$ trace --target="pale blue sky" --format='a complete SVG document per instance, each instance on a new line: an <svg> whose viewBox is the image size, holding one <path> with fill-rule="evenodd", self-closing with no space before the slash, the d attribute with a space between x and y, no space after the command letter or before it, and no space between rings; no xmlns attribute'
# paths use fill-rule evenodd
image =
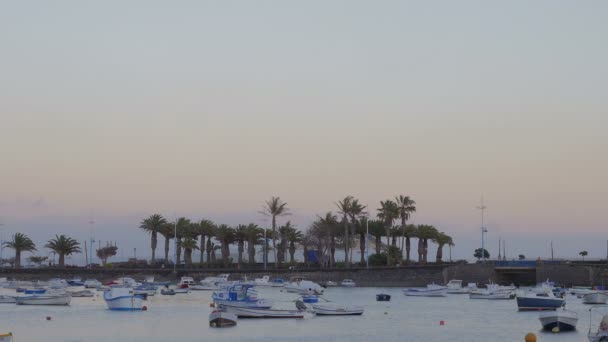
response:
<svg viewBox="0 0 608 342"><path fill-rule="evenodd" d="M146 248L148 242L136 229L139 218L154 212L210 218L227 223L264 222L257 212L264 200L275 194L287 200L295 213L291 219L302 229L319 213L334 209L334 202L350 193L376 209L378 201L401 193L411 195L419 204L414 223L431 223L456 238L455 257L466 258L479 243L477 202L482 192L488 200L491 240L506 235L514 254L549 255L538 243L554 238L566 257L586 248L595 257L606 256L604 214L608 192L607 117L608 4L604 1L177 1L170 2L140 1L21 1L0 3L0 219L4 236L23 230L41 243L59 231L84 239L90 234L86 223L92 215L98 223L95 234L106 240L120 240L127 250Z"/></svg>

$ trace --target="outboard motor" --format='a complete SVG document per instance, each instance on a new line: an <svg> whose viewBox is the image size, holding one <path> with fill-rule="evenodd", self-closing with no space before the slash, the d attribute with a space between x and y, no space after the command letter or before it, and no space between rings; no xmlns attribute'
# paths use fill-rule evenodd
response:
<svg viewBox="0 0 608 342"><path fill-rule="evenodd" d="M304 302L300 300L296 300L295 304L297 309L300 310L308 310L308 308Z"/></svg>

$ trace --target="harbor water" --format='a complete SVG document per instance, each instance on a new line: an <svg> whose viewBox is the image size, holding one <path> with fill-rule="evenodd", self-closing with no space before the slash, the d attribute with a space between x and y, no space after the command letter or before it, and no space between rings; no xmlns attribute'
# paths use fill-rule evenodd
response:
<svg viewBox="0 0 608 342"><path fill-rule="evenodd" d="M129 341L137 342L196 341L366 341L429 341L472 342L523 341L527 332L534 332L540 341L585 341L589 322L588 306L581 303L581 299L567 295L567 308L579 313L578 331L558 333L542 332L537 312L517 312L516 300L470 300L467 295L450 295L438 298L406 297L398 288L327 288L324 298L339 303L365 306L365 313L361 316L322 317L308 316L303 319L240 319L236 327L219 329L208 327L208 316L210 312L211 292L199 291L171 296L154 295L146 301L148 312L118 312L107 310L100 292L95 298L73 298L70 306L63 307L43 306L18 306L14 304L0 304L0 333L12 331L16 341L84 342ZM276 288L258 288L259 297L270 299L276 308L295 308L294 302L299 296ZM377 293L387 293L393 296L390 302L376 302L375 297ZM2 293L14 295L14 290L2 289Z"/></svg>

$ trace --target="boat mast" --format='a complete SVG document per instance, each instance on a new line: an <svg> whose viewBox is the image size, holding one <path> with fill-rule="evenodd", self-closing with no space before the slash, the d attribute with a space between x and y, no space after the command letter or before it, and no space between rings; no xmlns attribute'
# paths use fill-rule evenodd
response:
<svg viewBox="0 0 608 342"><path fill-rule="evenodd" d="M487 230L484 225L484 212L487 207L483 204L483 194L481 197L481 201L480 206L476 207L481 211L481 236L482 244L481 251L482 261L485 262L485 254L484 235L487 231Z"/></svg>

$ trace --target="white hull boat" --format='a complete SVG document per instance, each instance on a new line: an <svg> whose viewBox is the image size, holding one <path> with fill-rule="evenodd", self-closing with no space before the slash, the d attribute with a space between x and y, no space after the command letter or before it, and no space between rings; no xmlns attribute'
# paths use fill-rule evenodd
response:
<svg viewBox="0 0 608 342"><path fill-rule="evenodd" d="M221 306L222 310L235 315L239 318L304 318L305 311L295 310L283 310L255 308L242 307L228 306Z"/></svg>
<svg viewBox="0 0 608 342"><path fill-rule="evenodd" d="M9 304L15 304L16 302L16 298L12 296L2 295L0 295L0 304L8 303Z"/></svg>
<svg viewBox="0 0 608 342"><path fill-rule="evenodd" d="M321 304L312 304L312 311L317 315L321 316L325 315L326 316L333 316L356 315L362 315L364 311L364 308L359 306L354 306L342 305L330 303L325 303Z"/></svg>
<svg viewBox="0 0 608 342"><path fill-rule="evenodd" d="M88 290L84 290L80 291L69 291L72 297L94 297L95 295L96 294L92 291Z"/></svg>
<svg viewBox="0 0 608 342"><path fill-rule="evenodd" d="M253 289L253 285L245 284L236 284L223 291L217 291L212 294L212 298L215 304L219 306L252 308L263 309L268 309L271 307L271 303L263 299L259 299L257 296L257 292Z"/></svg>
<svg viewBox="0 0 608 342"><path fill-rule="evenodd" d="M450 280L446 286L447 286L447 293L450 294L467 294L470 292L470 288L462 286L462 280Z"/></svg>
<svg viewBox="0 0 608 342"><path fill-rule="evenodd" d="M71 295L66 293L64 294L38 295L26 296L16 298L16 303L19 305L69 305L71 301Z"/></svg>
<svg viewBox="0 0 608 342"><path fill-rule="evenodd" d="M98 287L102 286L101 282L100 282L95 279L87 279L86 281L85 279L84 286L86 288L98 288Z"/></svg>
<svg viewBox="0 0 608 342"><path fill-rule="evenodd" d="M190 286L189 289L195 291L216 291L220 289L219 286L211 285L192 285L194 286Z"/></svg>
<svg viewBox="0 0 608 342"><path fill-rule="evenodd" d="M516 296L514 292L505 292L507 291L498 292L482 291L478 290L476 291L471 291L469 295L470 300L471 299L475 299L498 300L505 300L514 299Z"/></svg>
<svg viewBox="0 0 608 342"><path fill-rule="evenodd" d="M586 304L606 304L608 300L608 294L603 292L596 292L594 293L590 293L583 295L583 303Z"/></svg>
<svg viewBox="0 0 608 342"><path fill-rule="evenodd" d="M341 282L341 286L344 287L350 288L351 287L355 287L356 285L356 283L351 279L345 279Z"/></svg>
<svg viewBox="0 0 608 342"><path fill-rule="evenodd" d="M320 285L314 282L306 280L296 277L291 280L288 284L283 287L288 292L297 293L303 295L309 294L322 295L324 290Z"/></svg>
<svg viewBox="0 0 608 342"><path fill-rule="evenodd" d="M424 288L410 288L402 290L406 296L413 296L434 297L445 297L447 294L447 288L443 286L440 286L432 284Z"/></svg>
<svg viewBox="0 0 608 342"><path fill-rule="evenodd" d="M557 332L564 331L568 331L575 330L578 320L578 316L576 312L568 310L558 310L554 311L550 311L542 312L539 315L539 319L544 330Z"/></svg>
<svg viewBox="0 0 608 342"><path fill-rule="evenodd" d="M106 302L108 309L112 310L131 311L137 311L142 310L144 301L143 296L135 295L132 288L124 287L111 287L109 291L104 292L104 299Z"/></svg>

